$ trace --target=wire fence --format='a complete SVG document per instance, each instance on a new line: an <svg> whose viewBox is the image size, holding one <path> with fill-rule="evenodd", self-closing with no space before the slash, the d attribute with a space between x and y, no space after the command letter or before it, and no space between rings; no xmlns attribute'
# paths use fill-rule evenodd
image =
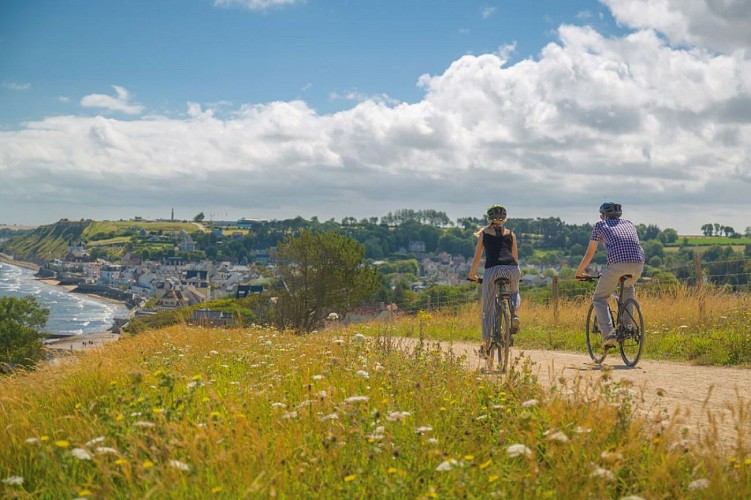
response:
<svg viewBox="0 0 751 500"><path fill-rule="evenodd" d="M679 286L690 288L710 287L729 293L751 293L751 259L744 258L702 263L696 260L692 263L673 266L663 269L667 272L651 277L642 277L638 286L644 289L658 291ZM409 315L416 314L421 311L458 310L472 303L477 303L480 298L480 286L456 285L452 290L442 287L429 288L407 300L394 300L398 313ZM556 304L561 299L590 298L593 290L592 285L582 283L574 278L562 279L554 277L549 284L532 284L520 283L520 293L523 299ZM378 305L372 304L366 307L377 309Z"/></svg>

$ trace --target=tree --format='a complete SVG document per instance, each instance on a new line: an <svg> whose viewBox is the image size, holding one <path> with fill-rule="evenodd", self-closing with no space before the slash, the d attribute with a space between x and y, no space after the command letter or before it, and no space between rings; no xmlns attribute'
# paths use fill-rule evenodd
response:
<svg viewBox="0 0 751 500"><path fill-rule="evenodd" d="M701 226L701 229L704 236L712 236L714 229L714 225L709 223L708 223Z"/></svg>
<svg viewBox="0 0 751 500"><path fill-rule="evenodd" d="M273 253L282 285L279 290L276 311L276 324L281 328L289 328L302 332L309 332L319 327L328 314L335 312L342 316L354 307L361 304L377 290L380 281L377 271L364 263L364 246L349 237L331 232L313 232L303 229L297 237L289 236L284 239Z"/></svg>
<svg viewBox="0 0 751 500"><path fill-rule="evenodd" d="M46 325L49 314L49 309L41 307L34 296L28 296L21 298L7 296L0 298L0 362L6 363L10 365L32 366L44 357L42 335L39 330Z"/></svg>
<svg viewBox="0 0 751 500"><path fill-rule="evenodd" d="M205 216L203 212L201 212L194 216L193 221L196 222L200 223L201 222L205 219Z"/></svg>

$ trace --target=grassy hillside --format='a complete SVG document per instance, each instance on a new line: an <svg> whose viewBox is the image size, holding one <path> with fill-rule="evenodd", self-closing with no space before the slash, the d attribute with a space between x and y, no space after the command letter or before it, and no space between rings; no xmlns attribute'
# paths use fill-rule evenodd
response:
<svg viewBox="0 0 751 500"><path fill-rule="evenodd" d="M3 243L1 247L2 251L13 255L19 260L41 263L61 257L68 249L69 244L80 241L85 231L90 225L92 221L68 221L62 220L54 224L41 226L30 233L22 236L13 238Z"/></svg>
<svg viewBox="0 0 751 500"><path fill-rule="evenodd" d="M363 337L354 328L301 336L265 329L209 330L176 326L123 339L102 350L78 354L29 374L6 378L0 386L0 493L3 498L338 498L489 498L748 498L751 494L751 449L739 448L723 454L710 442L687 445L674 425L658 430L633 415L630 392L604 378L572 396L571 389L545 392L522 366L504 381L478 377L453 356L419 348L403 352L391 337Z"/></svg>

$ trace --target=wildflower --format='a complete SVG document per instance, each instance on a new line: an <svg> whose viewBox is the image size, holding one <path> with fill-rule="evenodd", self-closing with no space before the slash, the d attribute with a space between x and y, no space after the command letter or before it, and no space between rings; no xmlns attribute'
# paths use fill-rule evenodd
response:
<svg viewBox="0 0 751 500"><path fill-rule="evenodd" d="M387 415L386 420L391 421L403 421L406 417L411 415L411 412L405 411L395 411L391 412Z"/></svg>
<svg viewBox="0 0 751 500"><path fill-rule="evenodd" d="M117 450L113 448L109 447L97 447L94 451L98 454L118 454Z"/></svg>
<svg viewBox="0 0 751 500"><path fill-rule="evenodd" d="M709 480L705 478L695 480L688 485L688 489L691 491L699 490L708 488L710 483L709 484Z"/></svg>
<svg viewBox="0 0 751 500"><path fill-rule="evenodd" d="M320 418L320 421L324 422L330 420L338 420L339 418L338 414L334 413L330 413L332 414L326 415Z"/></svg>
<svg viewBox="0 0 751 500"><path fill-rule="evenodd" d="M32 438L27 438L25 441L25 443L29 444L33 444L39 442L39 439L34 437L30 437Z"/></svg>
<svg viewBox="0 0 751 500"><path fill-rule="evenodd" d="M438 471L449 471L456 467L460 465L458 461L457 460L453 458L443 462L437 466L435 470Z"/></svg>
<svg viewBox="0 0 751 500"><path fill-rule="evenodd" d="M203 375L197 374L191 377L193 381L197 381L201 380L202 376Z"/></svg>
<svg viewBox="0 0 751 500"><path fill-rule="evenodd" d="M488 482L491 483L496 481L500 478L499 477L498 475L492 475L488 477Z"/></svg>
<svg viewBox="0 0 751 500"><path fill-rule="evenodd" d="M479 465L479 467L482 471L483 470L492 464L492 460L488 460Z"/></svg>
<svg viewBox="0 0 751 500"><path fill-rule="evenodd" d="M317 374L312 377L313 380L321 380L325 377L323 375Z"/></svg>
<svg viewBox="0 0 751 500"><path fill-rule="evenodd" d="M54 442L55 446L56 446L60 448L66 448L69 446L69 442L65 440L58 440Z"/></svg>
<svg viewBox="0 0 751 500"><path fill-rule="evenodd" d="M155 464L151 461L147 459L142 463L142 467L146 469L154 467Z"/></svg>
<svg viewBox="0 0 751 500"><path fill-rule="evenodd" d="M343 345L344 344L344 340L342 339L336 339L332 342L339 345Z"/></svg>
<svg viewBox="0 0 751 500"><path fill-rule="evenodd" d="M484 420L488 418L488 415L486 414L482 415L481 415L475 418L475 420L479 421Z"/></svg>
<svg viewBox="0 0 751 500"><path fill-rule="evenodd" d="M183 462L176 460L171 460L167 463L173 468L184 471L189 471L190 469L189 465Z"/></svg>
<svg viewBox="0 0 751 500"><path fill-rule="evenodd" d="M428 432L432 432L433 430L434 429L430 426L422 426L415 429L415 432L420 435L424 434Z"/></svg>
<svg viewBox="0 0 751 500"><path fill-rule="evenodd" d="M146 421L138 421L133 424L133 425L137 427L146 428L151 428L155 427L156 424Z"/></svg>
<svg viewBox="0 0 751 500"><path fill-rule="evenodd" d="M339 319L339 315L337 313L333 312L332 312L327 316L327 320L331 321L335 321Z"/></svg>
<svg viewBox="0 0 751 500"><path fill-rule="evenodd" d="M92 493L91 491L87 489L82 489L84 490L79 491L78 496L79 494L79 498L84 498L92 495Z"/></svg>
<svg viewBox="0 0 751 500"><path fill-rule="evenodd" d="M354 403L365 402L369 401L369 397L367 396L352 396L344 400L347 403Z"/></svg>
<svg viewBox="0 0 751 500"><path fill-rule="evenodd" d="M590 475L590 477L599 478L603 479L607 481L613 481L616 479L614 474L610 471L601 467L597 467Z"/></svg>
<svg viewBox="0 0 751 500"><path fill-rule="evenodd" d="M349 482L353 481L356 477L356 475L352 474L347 476L344 479L345 482Z"/></svg>
<svg viewBox="0 0 751 500"><path fill-rule="evenodd" d="M548 440L557 442L564 443L568 442L569 440L568 436L563 432L562 431L558 431L548 435Z"/></svg>
<svg viewBox="0 0 751 500"><path fill-rule="evenodd" d="M581 434L589 433L593 430L591 428L587 428L579 426L574 429L574 430L576 433Z"/></svg>
<svg viewBox="0 0 751 500"><path fill-rule="evenodd" d="M272 408L285 408L288 406L284 403L280 402L276 402L271 404Z"/></svg>
<svg viewBox="0 0 751 500"><path fill-rule="evenodd" d="M532 456L532 452L530 448L523 444L513 444L508 447L506 451L508 456L511 458L515 458L521 456L525 456L529 457Z"/></svg>
<svg viewBox="0 0 751 500"><path fill-rule="evenodd" d="M356 333L353 337L353 339L360 340L365 340L366 338L366 336L360 333Z"/></svg>
<svg viewBox="0 0 751 500"><path fill-rule="evenodd" d="M105 439L105 437L101 436L88 441L85 445L85 446L90 447L96 444L98 444L104 441Z"/></svg>
<svg viewBox="0 0 751 500"><path fill-rule="evenodd" d="M196 381L192 381L187 384L187 389L193 389L200 386L200 382Z"/></svg>
<svg viewBox="0 0 751 500"><path fill-rule="evenodd" d="M362 370L358 370L355 375L362 378L369 379L369 373L366 371Z"/></svg>
<svg viewBox="0 0 751 500"><path fill-rule="evenodd" d="M522 403L521 406L523 408L527 408L537 406L539 402L537 399L531 399Z"/></svg>
<svg viewBox="0 0 751 500"><path fill-rule="evenodd" d="M437 438L430 438L426 441L430 444L433 445L437 445L439 441Z"/></svg>
<svg viewBox="0 0 751 500"><path fill-rule="evenodd" d="M220 486L217 486L212 488L211 493L215 494L219 493L224 489Z"/></svg>
<svg viewBox="0 0 751 500"><path fill-rule="evenodd" d="M218 355L219 353L219 352L215 350L211 350L209 353L212 355Z"/></svg>
<svg viewBox="0 0 751 500"><path fill-rule="evenodd" d="M81 448L72 448L71 453L74 457L79 459L80 460L91 460L91 455L85 450Z"/></svg>
<svg viewBox="0 0 751 500"><path fill-rule="evenodd" d="M23 477L17 476L10 476L2 480L2 483L13 486L18 486L22 485L24 481Z"/></svg>
<svg viewBox="0 0 751 500"><path fill-rule="evenodd" d="M290 412L286 412L282 417L282 418L287 419L292 419L297 417L298 416L298 412L296 411L292 411Z"/></svg>

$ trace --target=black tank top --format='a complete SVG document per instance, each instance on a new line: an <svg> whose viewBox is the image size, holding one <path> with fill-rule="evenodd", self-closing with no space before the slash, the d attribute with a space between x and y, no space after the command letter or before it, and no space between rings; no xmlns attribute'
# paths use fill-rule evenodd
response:
<svg viewBox="0 0 751 500"><path fill-rule="evenodd" d="M513 241L513 237L511 232L503 235L503 230L495 235L489 234L484 230L482 234L483 240L483 245L485 252L485 269L499 265L518 265L511 252Z"/></svg>

